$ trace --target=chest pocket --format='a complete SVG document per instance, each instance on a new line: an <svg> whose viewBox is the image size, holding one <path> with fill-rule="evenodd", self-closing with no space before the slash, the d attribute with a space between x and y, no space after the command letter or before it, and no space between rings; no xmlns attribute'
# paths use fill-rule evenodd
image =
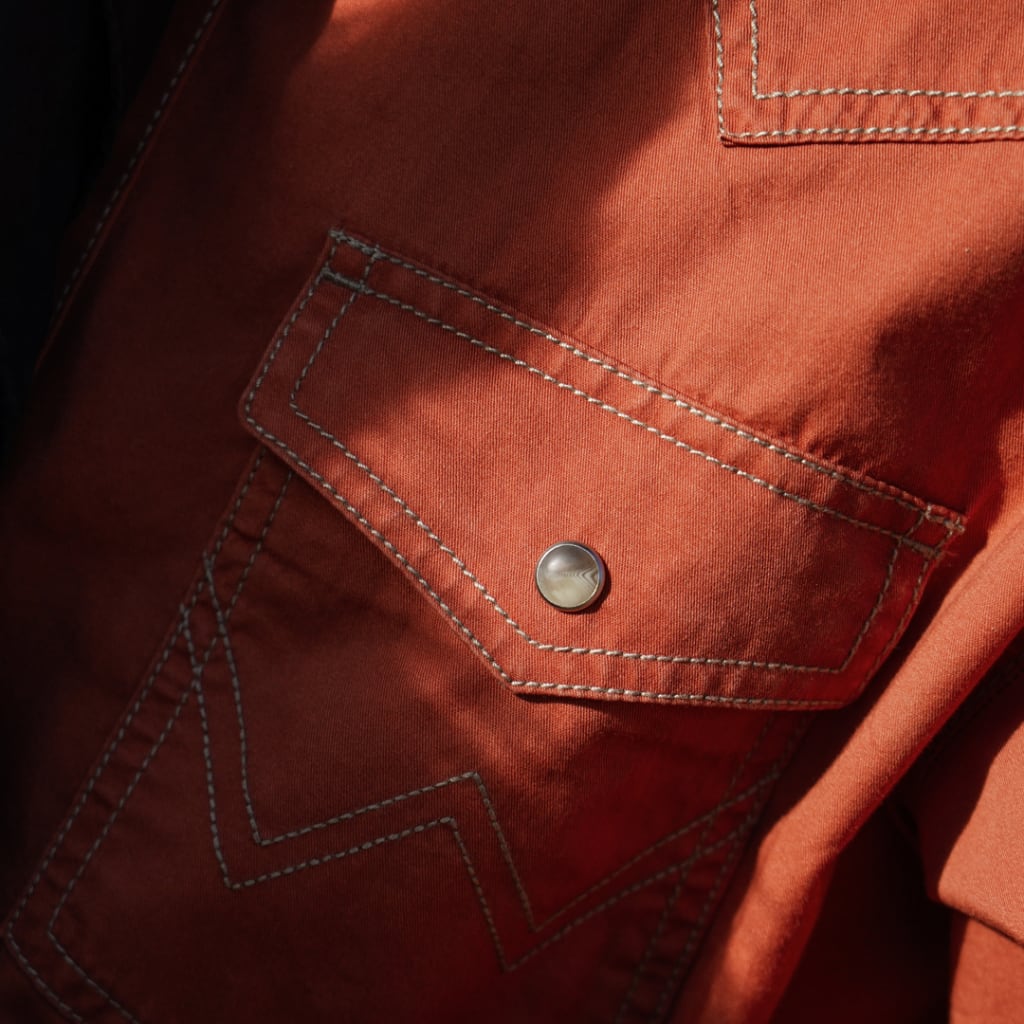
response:
<svg viewBox="0 0 1024 1024"><path fill-rule="evenodd" d="M862 691L906 626L932 568L961 525L955 513L803 454L701 409L655 382L372 243L337 230L242 400L241 415L248 428L366 534L395 564L503 684L526 696L798 708L841 706ZM541 599L532 580L538 556L560 541L581 541L605 559L610 582L603 600L582 614L569 615Z"/></svg>
<svg viewBox="0 0 1024 1024"><path fill-rule="evenodd" d="M711 0L716 55L715 66L719 132L724 141L739 144L772 144L819 141L969 141L1024 138L1024 36L1018 3L1007 0L982 5L958 4L949 0L925 5L895 4L880 0L854 5L832 2L814 5L796 0Z"/></svg>

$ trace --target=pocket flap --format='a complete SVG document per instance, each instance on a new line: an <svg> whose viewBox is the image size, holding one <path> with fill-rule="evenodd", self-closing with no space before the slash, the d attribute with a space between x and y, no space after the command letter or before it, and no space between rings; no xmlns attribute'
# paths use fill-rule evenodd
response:
<svg viewBox="0 0 1024 1024"><path fill-rule="evenodd" d="M345 232L335 231L320 265L275 338L239 407L246 426L326 497L394 561L503 682L525 695L802 707L840 706L857 696L903 631L938 556L962 526L959 516L891 487L806 456L728 422L591 349L525 320L471 290ZM533 582L537 559L559 541L579 541L601 554L609 574L604 598L584 612L569 615L544 601Z"/></svg>
<svg viewBox="0 0 1024 1024"><path fill-rule="evenodd" d="M853 141L970 141L1024 138L1024 37L1018 0L995 0L982 6L945 0L926 4L894 4L886 0L866 0L859 4L802 2L798 0L712 0L716 63L716 90L720 136L727 142L753 144Z"/></svg>

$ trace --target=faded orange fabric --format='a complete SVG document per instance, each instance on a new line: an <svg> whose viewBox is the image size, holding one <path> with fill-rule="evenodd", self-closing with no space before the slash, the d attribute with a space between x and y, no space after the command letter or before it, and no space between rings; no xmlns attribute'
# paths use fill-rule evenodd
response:
<svg viewBox="0 0 1024 1024"><path fill-rule="evenodd" d="M977 13L952 3L912 10L779 0L633 4L237 3L181 4L104 194L69 245L69 285L4 499L5 935L0 1011L15 1021L616 1021L730 1022L838 1019L831 1002L857 987L847 1019L930 1020L966 995L975 944L949 945L950 907L1019 943L1019 700L992 721L963 702L982 684L1004 694L1020 665L1003 653L1024 624L1024 344L1024 82L1016 82L1024 31L1009 0ZM579 616L545 605L531 579L538 555L560 539L590 544L608 564L608 593ZM943 752L961 745L975 768L966 779ZM924 751L954 715L953 745Z"/></svg>

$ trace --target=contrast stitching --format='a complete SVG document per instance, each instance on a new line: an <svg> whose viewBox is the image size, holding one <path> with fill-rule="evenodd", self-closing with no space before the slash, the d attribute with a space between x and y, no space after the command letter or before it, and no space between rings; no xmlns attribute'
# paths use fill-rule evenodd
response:
<svg viewBox="0 0 1024 1024"><path fill-rule="evenodd" d="M612 871L539 924L534 927L535 932L541 930L568 911L605 886L613 879L619 876L659 849L680 838L702 824L711 823L724 811L745 801L776 782L778 776L768 773L734 796L726 795L721 802L691 821L662 837ZM708 831L706 829L697 841L696 847L701 847Z"/></svg>
<svg viewBox="0 0 1024 1024"><path fill-rule="evenodd" d="M213 847L225 886L233 891L239 891L361 853L444 824L451 828L492 937L503 970L513 970L587 920L640 889L685 868L695 860L717 849L717 845L705 846L699 839L694 850L686 859L625 888L571 921L515 961L508 960L482 886L454 816L447 815L347 847L240 880L233 880L224 856L216 810L216 773L212 756L203 682L206 664L198 665L191 644L189 650L194 670L194 688L197 694L202 727L205 773ZM492 828L496 834L504 861L509 869L530 930L536 933L640 861L650 853L706 822L715 820L724 809L756 795L778 777L771 772L733 798L730 793L716 806L652 844L573 899L541 923L537 923L489 796L477 772L470 772L351 813L350 818L371 809L379 809L415 795L438 790L461 781L474 780L483 799Z"/></svg>
<svg viewBox="0 0 1024 1024"><path fill-rule="evenodd" d="M252 423L251 410L256 396L262 387L272 365L295 325L304 312L317 290L324 274L335 255L340 244L337 240L332 240L326 258L293 312L283 327L277 339L269 351L252 388L246 398L244 409L247 420Z"/></svg>
<svg viewBox="0 0 1024 1024"><path fill-rule="evenodd" d="M10 919L7 930L10 934L43 877L81 812L110 761L124 739L131 725L163 670L183 632L183 622L179 621L178 625L155 663L151 672L112 741L88 781L74 807L33 877ZM246 480L237 497L213 548L214 562L219 556L224 542L251 487L267 450L261 446ZM194 588L187 610L192 611L203 589L201 583Z"/></svg>
<svg viewBox="0 0 1024 1024"><path fill-rule="evenodd" d="M283 878L313 868L372 850L383 845L426 832L440 825L452 824L455 820L448 817L440 817L396 832L387 834L342 850L329 853L242 880L233 882L225 876L225 885L233 891L241 891L266 882Z"/></svg>
<svg viewBox="0 0 1024 1024"><path fill-rule="evenodd" d="M131 782L120 798L113 813L96 837L68 885L63 891L48 922L46 935L58 954L92 988L105 999L132 1024L139 1024L137 1018L109 992L100 985L70 954L57 937L55 929L57 920L76 886L83 876L90 862L109 834L138 784L147 771L160 748L169 736L189 699L190 691L187 687L179 699L170 718L137 770ZM187 640L191 647L191 638Z"/></svg>
<svg viewBox="0 0 1024 1024"><path fill-rule="evenodd" d="M84 1018L59 997L49 984L27 958L9 928L6 934L7 943L14 953L19 963L37 986L64 1014L80 1024L84 1024Z"/></svg>
<svg viewBox="0 0 1024 1024"><path fill-rule="evenodd" d="M716 57L716 75L715 86L719 132L721 136L731 138L803 137L849 135L858 135L866 137L948 137L1003 134L1024 132L1024 125L971 126L967 127L951 126L927 128L902 125L884 125L841 127L796 128L737 132L726 128L724 114L724 49L719 0L711 0Z"/></svg>
<svg viewBox="0 0 1024 1024"><path fill-rule="evenodd" d="M918 604L927 573L927 568L923 565L915 581L911 597L890 640L879 653L868 674L867 679L871 678L882 663L902 638L905 629L909 622L910 618Z"/></svg>
<svg viewBox="0 0 1024 1024"><path fill-rule="evenodd" d="M328 272L323 269L315 277L302 301L271 350L256 382L246 401L246 421L262 437L286 453L339 504L395 557L498 673L511 685L540 688L578 689L620 696L654 696L642 690L633 691L604 687L570 687L565 684L541 683L533 681L514 681L472 631L438 595L423 576L404 555L321 474L311 467L290 445L258 423L251 413L256 394L303 308L308 303ZM526 641L539 648L561 653L600 654L606 656L675 663L764 669L768 671L791 671L836 674L843 672L848 662L838 669L822 669L769 662L761 663L735 658L700 658L606 650L602 648L576 648L542 644L527 635L489 593L451 549L446 547L422 519L336 437L308 418L292 403L293 412L330 440L394 500L399 503L444 553L452 559L490 603ZM754 705L768 707L834 707L843 701L786 700L781 698L731 697L708 694L656 694L659 699L667 698ZM896 560L892 557L881 589L884 595L891 583ZM868 614L868 628L882 605L881 596ZM919 513L919 519L901 539L908 545L906 538L920 525L923 513ZM855 642L858 646L868 630L863 627ZM332 323L330 330L338 323L339 314Z"/></svg>
<svg viewBox="0 0 1024 1024"><path fill-rule="evenodd" d="M294 414L341 451L400 507L469 580L491 606L526 643L539 650L560 654L593 655L639 661L674 664L711 665L791 671L806 673L841 674L849 665L880 609L891 584L895 567L900 551L900 544L895 542L878 597L841 665L834 667L800 665L791 663L729 658L689 656L558 645L540 641L530 635L497 601L486 586L401 497L363 462L342 442L293 404ZM902 538L908 538L922 522L920 515L918 521ZM284 448L294 458L298 457L290 448Z"/></svg>
<svg viewBox="0 0 1024 1024"><path fill-rule="evenodd" d="M344 232L331 231L332 242L327 256L269 352L244 404L244 419L259 436L285 453L380 543L419 584L456 627L476 648L502 679L511 685L570 693L601 693L618 697L747 705L752 706L833 707L842 705L843 701L812 701L775 698L742 698L707 694L673 693L669 694L618 688L547 683L530 680L513 680L465 623L459 618L393 543L291 447L257 421L252 413L256 397L287 338L324 279L339 279L354 292L375 293L366 283L370 268L365 266L360 282L351 282L329 269L330 263L341 243L350 244L370 257L371 264L381 258L407 267L420 275L461 292L457 287L390 256L382 250L350 239ZM404 501L336 438L301 411L293 400L290 405L294 414L344 452L360 469L369 474L377 486L399 503L405 511L464 573L469 573L464 564L429 528ZM893 534L899 541L926 555L926 562L922 569L922 579L942 546L933 548L908 540L924 519L938 520L930 505L922 511L917 505L910 505L918 514L918 520L906 534ZM674 660L676 656L645 655L634 652L610 651L600 648L561 648L547 644L544 649L566 653L595 654L655 661L662 659ZM798 671L808 667L769 662L745 662L741 659L705 659L694 663ZM342 313L351 308L352 302L347 301L324 333L329 335L340 321ZM895 562L891 560L882 587L883 593L891 582ZM879 597L868 617L867 628L877 614L883 601ZM500 314L505 313L471 293L463 293ZM516 629L517 625L492 598L490 602ZM468 574L477 589L491 597L484 586L473 575ZM959 524L947 519L947 541ZM318 352L303 367L306 375ZM860 642L869 629L863 627L856 644ZM319 351L326 339L321 337ZM425 318L423 311L413 310ZM891 500L893 496L878 492ZM820 668L816 671L838 671ZM533 637L523 637L529 642Z"/></svg>
<svg viewBox="0 0 1024 1024"><path fill-rule="evenodd" d="M184 629L193 675L192 687L197 695L203 741L202 745L213 849L225 886L235 892L338 860L420 833L444 823L451 828L493 939L500 964L506 970L513 970L579 925L634 892L681 869L718 847L705 847L699 839L694 852L685 860L626 888L570 922L514 962L508 960L495 925L484 891L454 817L444 816L349 847L240 880L232 880L223 850L216 810L216 773L213 759L203 683L203 678L214 643L219 638L226 651L231 642L226 628L220 629L201 664L197 660L188 624L185 620ZM570 901L541 923L537 922L486 787L477 772L469 772L340 816L337 820L351 819L372 809L377 810L414 796L441 789L462 781L475 781L504 860L509 870L529 927L536 933L656 850L706 822L715 820L725 808L753 796L777 777L769 773L738 796L731 797L732 784L718 805L655 842ZM244 731L236 660L228 659L234 682L240 728ZM255 837L261 842L250 799L246 803ZM216 588L207 564L207 581L212 604ZM305 830L296 830L294 836L324 825L320 823ZM248 771L243 767L243 788L247 785ZM266 526L260 537L266 536Z"/></svg>
<svg viewBox="0 0 1024 1024"><path fill-rule="evenodd" d="M684 948L663 988L650 1024L656 1024L665 1012L680 976L688 967L699 937L704 928L712 908L716 902L723 883L741 851L741 837L738 837L723 860L711 888L707 892L701 908L690 929ZM812 722L811 716L807 716L803 721L798 723L780 756L773 767L780 775ZM754 806L747 819L752 827L759 817L764 806L763 802Z"/></svg>
<svg viewBox="0 0 1024 1024"><path fill-rule="evenodd" d="M974 135L1016 133L1024 132L1024 125L1003 125L979 127L965 127L951 126L928 128L899 125L876 126L850 127L796 128L781 130L737 131L725 131L726 136L734 138L757 138L764 137L850 135L879 136L950 137Z"/></svg>
<svg viewBox="0 0 1024 1024"><path fill-rule="evenodd" d="M612 897L582 914L514 960L507 957L496 926L493 915L471 858L455 819L450 817L435 820L450 827L468 873L495 948L500 968L507 973L516 970L524 964L546 950L579 926L630 896L683 870L687 870L692 864L714 853L727 843L735 841L736 831L705 847L698 846L686 858L634 883ZM391 840L390 835L372 843L376 845ZM368 843L364 847L354 848L352 852L360 852Z"/></svg>
<svg viewBox="0 0 1024 1024"><path fill-rule="evenodd" d="M448 819L453 835L479 904L498 959L499 964L502 970L507 972L512 969L501 939L483 888L468 849L454 819Z"/></svg>
<svg viewBox="0 0 1024 1024"><path fill-rule="evenodd" d="M113 1007L132 1024L139 1024L137 1018L97 982L72 957L56 936L56 923L74 889L83 876L89 864L110 832L162 745L170 735L193 691L197 694L204 730L204 753L208 754L208 737L205 732L205 716L204 695L198 681L217 643L216 635L210 642L200 663L197 657L189 623L193 606L179 608L180 634L184 636L193 676L191 684L184 689L171 716L119 800L115 808L62 893L49 920L46 934L57 952L95 991L105 997ZM229 608L233 609L243 589L255 558L250 558L234 592ZM220 862L225 869L215 818L211 816L211 826L214 832L214 846ZM212 771L212 763L207 759L208 773ZM212 776L208 774L208 785L212 783Z"/></svg>
<svg viewBox="0 0 1024 1024"><path fill-rule="evenodd" d="M507 971L514 970L583 923L643 888L668 877L718 848L721 842L707 846L698 843L686 858L623 888L601 903L575 918L514 961L507 960L484 890L454 816L445 815L335 851L240 880L231 880L225 865L221 864L224 884L233 891L240 891L377 848L382 845L422 833L440 824L447 825L452 829L495 945L502 968ZM626 870L650 851L645 851L578 896L540 923L528 918L527 923L532 933L537 933L606 884L608 880ZM738 804L766 787L777 779L777 775L768 775L721 807L715 808L672 834L671 838L677 838L727 807ZM669 841L666 836L650 849Z"/></svg>
<svg viewBox="0 0 1024 1024"><path fill-rule="evenodd" d="M877 97L888 96L972 99L1024 97L1024 90L1011 89L971 91L901 88L888 89L870 88L834 87L776 91L760 93L758 80L759 70L759 30L756 0L750 0L752 47L751 63L752 67L752 93L755 99L761 100L810 96L852 95Z"/></svg>
<svg viewBox="0 0 1024 1024"><path fill-rule="evenodd" d="M769 779L761 779L735 798L731 796L735 780L728 787L720 803L709 811L659 839L589 887L543 921L538 923L514 861L487 787L477 771L470 771L378 801L307 826L270 837L263 837L259 829L249 786L246 735L240 678L228 627L215 596L216 590L207 567L208 589L217 614L219 634L231 677L240 736L242 790L253 838L261 846L271 846L312 833L372 812L378 812L399 803L465 782L472 782L478 791L504 860L508 868L531 931L539 931L653 852L706 821L713 821L722 810L749 797L763 787ZM763 739L766 726L741 766L741 771ZM269 527L269 522L260 539L265 537Z"/></svg>
<svg viewBox="0 0 1024 1024"><path fill-rule="evenodd" d="M535 648L556 653L594 655L652 662L714 665L814 673L841 674L850 664L881 608L891 584L899 551L899 542L895 545L878 595L842 664L837 667L806 666L787 663L618 651L601 648L581 648L543 643L530 636L499 604L487 588L465 564L394 490L390 487L333 434L302 411L293 399L328 339L352 304L355 295L362 292L397 302L369 287L366 282L374 260L372 255L358 283L342 279L352 291L319 340L293 389L290 407L294 414L336 447L397 504L474 585L484 598L521 638ZM918 519L905 534L896 536L905 543L914 544L907 539L919 528L929 512L928 508L918 511ZM453 328L448 328L489 350L508 358L512 358ZM335 280L335 275L324 269L317 277L313 291L324 278ZM297 454L285 445L285 450L295 459Z"/></svg>
<svg viewBox="0 0 1024 1024"><path fill-rule="evenodd" d="M793 452L765 438L755 434L684 400L676 395L640 378L630 375L614 364L591 354L546 331L518 318L508 311L477 294L383 250L379 246L365 243L336 228L329 233L331 238L367 255L372 262L383 260L408 271L429 282L453 292L528 333L546 340L576 357L652 394L689 413L744 440L833 480L915 512L920 511L920 506L878 486L873 486L840 471ZM964 524L959 516L952 518L935 513L929 505L926 519L961 532ZM321 271L327 276L342 277L325 264ZM369 271L368 267L362 278L364 284Z"/></svg>
<svg viewBox="0 0 1024 1024"><path fill-rule="evenodd" d="M696 862L715 853L729 842L735 842L738 834L747 826L745 821L737 829L711 844L703 847L697 846L692 853L682 860L658 871L632 884L600 904L579 915L561 929L533 947L514 962L503 966L508 971L514 970L547 949L577 927L634 894L688 869Z"/></svg>
<svg viewBox="0 0 1024 1024"><path fill-rule="evenodd" d="M212 608L216 619L217 627L235 690L235 697L240 737L243 792L254 837L259 842L259 834L251 801L247 775L247 743L245 725L242 713L237 669L227 627L227 617L217 595L213 572L213 563L209 558L203 557L203 566ZM268 535L286 495L293 474L289 471L286 475L280 490L255 544L240 578L244 582L265 544ZM229 611L233 609L239 593L236 588Z"/></svg>
<svg viewBox="0 0 1024 1024"><path fill-rule="evenodd" d="M766 780L762 779L737 797L730 799L733 785L728 788L722 802L715 808L656 841L595 883L545 920L538 923L514 861L487 787L478 771L469 771L331 817L315 823L270 837L263 837L259 829L249 783L246 731L242 699L242 687L229 630L222 614L217 610L219 634L231 678L240 736L241 782L243 797L253 838L260 846L267 847L312 833L372 812L378 812L399 803L465 782L472 782L479 794L505 863L508 868L529 926L534 931L542 930L573 906L581 902L654 851L680 837L733 803L746 799L764 785ZM215 590L208 571L207 578L211 602L215 602Z"/></svg>
<svg viewBox="0 0 1024 1024"><path fill-rule="evenodd" d="M260 446L249 471L230 512L212 548L211 553L212 561L216 563L237 517L238 512L243 504L260 469L267 453L267 448ZM199 588L193 597L192 607L194 607L202 588Z"/></svg>
<svg viewBox="0 0 1024 1024"><path fill-rule="evenodd" d="M371 850L383 845L426 832L441 824L451 830L478 900L503 970L513 971L551 946L577 927L631 895L678 872L736 840L738 829L710 845L699 844L686 858L632 884L579 916L513 961L507 957L496 928L491 910L468 849L454 817L443 816L328 854L236 882L229 880L217 823L214 790L214 775L202 682L204 671L218 639L214 637L201 661L197 656L189 622L191 609L183 605L179 608L180 620L176 637L184 635L193 678L182 693L162 732L144 758L130 783L63 894L50 920L48 936L66 961L131 1024L139 1024L138 1018L101 986L63 949L52 930L72 891L93 857L112 830L132 794L177 723L192 692L196 692L203 732L203 746L214 849L225 883L236 891ZM750 797L776 777L770 773L743 793L711 810L652 846L652 850L720 813L724 807ZM16 953L26 968L51 994L59 1006L77 1021L85 1020L52 992L28 961L12 937ZM579 896L546 921L545 925L639 860L645 854L640 854Z"/></svg>
<svg viewBox="0 0 1024 1024"><path fill-rule="evenodd" d="M190 637L188 637L189 653L192 669L192 678L190 687L196 694L201 726L202 746L208 802L208 813L214 854L223 878L227 885L228 879L228 868L222 847L216 811L214 771L205 698L202 683L203 669L197 662Z"/></svg>
<svg viewBox="0 0 1024 1024"><path fill-rule="evenodd" d="M138 1020L78 964L59 941L55 933L57 919L94 856L111 830L160 748L172 732L193 690L197 695L203 727L204 753L207 757L208 785L212 785L212 762L209 758L204 696L201 685L201 678L219 639L216 635L211 639L201 660L197 658L189 621L198 597L199 587L198 583L191 604L179 607L179 630L176 636L184 636L193 677L189 686L185 687L173 712L157 740L151 748L114 810L63 892L48 922L47 935L59 955L86 981L132 1024L139 1024ZM248 579L260 549L255 546L240 576L227 610L229 616L233 611ZM211 814L215 850L222 868L226 871L217 830L215 816ZM203 564L208 567L213 564L205 559ZM251 483L252 473L246 483Z"/></svg>
<svg viewBox="0 0 1024 1024"><path fill-rule="evenodd" d="M548 682L511 680L507 685L568 694L582 694L599 693L626 699L642 699L655 701L690 702L772 707L776 706L819 708L842 707L848 700L818 700L741 697L712 694L668 693L591 685L554 683Z"/></svg>
<svg viewBox="0 0 1024 1024"><path fill-rule="evenodd" d="M329 270L322 273L324 278L344 287L377 299L407 313L411 313L430 325L450 333L484 351L516 366L610 414L648 432L688 454L699 458L746 481L763 488L775 495L857 527L892 538L924 555L932 554L935 548L909 539L907 533L900 533L851 516L784 489L687 443L668 433L605 402L512 354L488 344L480 339L391 295L377 290L362 282L353 280ZM324 428L317 425L316 429L328 436Z"/></svg>
<svg viewBox="0 0 1024 1024"><path fill-rule="evenodd" d="M60 313L99 239L114 208L119 200L165 111L221 1L212 0L189 43L180 62L171 77L146 125L134 151L106 203L69 277L55 306L54 318Z"/></svg>
<svg viewBox="0 0 1024 1024"><path fill-rule="evenodd" d="M184 689L172 715L147 755L104 826L61 895L48 922L47 935L58 954L98 993L105 997L113 1007L132 1024L140 1024L137 1019L79 965L60 942L55 933L57 919L94 856L111 830L158 751L171 733L193 690L197 693L203 730L204 751L208 773L207 784L212 786L212 763L210 759L206 729L205 702L200 680L220 637L212 637L200 663L197 657L190 627L190 617L201 593L204 580L197 581L190 604L179 607L179 627L174 639L184 636L193 676L191 684ZM278 497L240 575L226 610L219 613L222 619L230 618L245 587L273 520L279 509L292 475L290 471L286 476ZM266 452L261 448L213 550L219 554L241 504L253 481ZM211 599L215 599L215 585L213 579L213 560L204 556L203 565L210 588ZM215 816L211 814L215 850L222 867L226 871L217 830Z"/></svg>
<svg viewBox="0 0 1024 1024"><path fill-rule="evenodd" d="M100 985L70 954L56 935L56 922L96 853L111 831L135 790L154 760L159 750L170 735L189 699L192 686L184 689L160 734L143 759L129 784L80 863L74 874L62 892L47 923L46 936L60 957L95 991L102 996L131 1024L139 1024L138 1019L109 992ZM184 635L191 663L195 672L196 660L188 620L192 610L183 605L179 609L179 628L176 637ZM213 649L214 640L206 654L207 661ZM71 1011L76 1020L83 1020L80 1016Z"/></svg>
<svg viewBox="0 0 1024 1024"><path fill-rule="evenodd" d="M715 85L717 116L719 134L723 136L730 134L726 129L724 117L724 52L723 33L718 0L712 0L712 15L715 50L715 66L716 70Z"/></svg>
<svg viewBox="0 0 1024 1024"><path fill-rule="evenodd" d="M289 398L290 407L295 408L299 392L314 364L339 323L345 316L359 295L359 290L352 290L344 303L330 322L317 343L295 382ZM365 285L369 275L376 261L382 255L378 250L369 255L360 278L360 284ZM317 279L317 284L330 273L326 263Z"/></svg>
<svg viewBox="0 0 1024 1024"><path fill-rule="evenodd" d="M88 781L74 807L40 865L7 924L6 937L20 962L37 984L52 1000L77 1021L83 1019L62 1001L27 959L17 942L14 933L15 926L80 814L85 807L97 784L151 692L185 631L187 617L195 607L203 588L203 581L199 579L194 586L190 600L179 617L179 622L114 737ZM214 561L218 558L227 537L247 496L265 456L266 449L261 446L212 549ZM110 998L66 952L55 936L56 913L47 924L47 936L60 955L99 992ZM186 699L172 713L172 724L180 714ZM69 886L73 888L85 867L84 863ZM150 761L159 748L157 744L150 751ZM71 891L65 891L61 898L65 903ZM214 639L206 655L208 659L213 649ZM160 744L165 740L170 731L164 731ZM237 590L231 604L232 610L238 595ZM96 850L89 850L90 858Z"/></svg>
<svg viewBox="0 0 1024 1024"><path fill-rule="evenodd" d="M246 416L246 421L261 438L283 451L341 507L391 554L404 570L408 572L507 684L513 686L572 693L601 693L618 697L705 703L740 704L749 706L838 707L846 702L841 700L812 700L773 698L752 698L694 693L662 693L606 687L514 680L472 631L434 590L426 579L384 534L380 531L328 481L282 440L261 425L251 416ZM737 663L741 667L763 667L767 669L782 669L788 667L774 662L762 665ZM922 570L922 580L931 561L927 560Z"/></svg>
<svg viewBox="0 0 1024 1024"><path fill-rule="evenodd" d="M641 977L660 942L672 911L689 878L689 870L682 872L664 905L654 931L634 969L630 983L617 1012L614 1024L621 1024L633 999ZM755 754L759 749L775 722L778 712L771 712L755 739L730 777L715 814L711 816L697 841L698 846L703 845L717 822L721 812L728 804L729 798Z"/></svg>
<svg viewBox="0 0 1024 1024"><path fill-rule="evenodd" d="M690 938L684 951L684 956L678 960L668 980L662 990L650 1020L651 1024L657 1024L662 1018L675 987L676 982L685 962L685 957L689 952L692 938L698 931L711 907L717 899L721 883L732 866L742 847L742 839L749 834L761 813L761 805L756 805L739 826L722 841L721 845L728 843L729 848L720 865L714 881L705 899Z"/></svg>
<svg viewBox="0 0 1024 1024"><path fill-rule="evenodd" d="M7 928L8 938L12 936L14 927L70 831L75 821L91 795L99 779L126 735L133 721L148 697L149 693L170 657L182 633L182 626L180 622L155 664L153 669L115 736L83 790L71 813L60 830L53 844L34 875L28 887L16 907Z"/></svg>
<svg viewBox="0 0 1024 1024"><path fill-rule="evenodd" d="M643 974L663 936L673 909L684 889L689 876L689 870L680 875L665 901L653 931L644 950L633 971L630 982L617 1011L613 1024L622 1024L630 1010Z"/></svg>
<svg viewBox="0 0 1024 1024"><path fill-rule="evenodd" d="M488 791L479 773L471 771L364 806L352 811L342 813L304 827L284 832L271 837L263 837L258 826L248 775L248 759L247 734L242 700L241 681L226 618L221 609L212 577L212 566L206 561L206 577L229 672L231 679L240 739L241 783L244 802L253 839L261 847L271 846L315 832L371 812L381 811L387 807L465 781L473 781L478 791L505 861L509 869L527 918L532 925L534 920L532 908L515 866L505 837ZM262 547L284 495L287 484L291 477L290 473L259 538L254 554ZM211 773L208 784L212 784L212 764L207 764Z"/></svg>
<svg viewBox="0 0 1024 1024"><path fill-rule="evenodd" d="M238 891L362 852L393 841L424 832L440 824L454 823L454 819L440 818L339 851L313 858L239 881L232 881L224 854L217 818L215 776L203 682L205 671L216 643L224 637L219 631L212 640L201 663L197 658L188 624L186 611L182 608L183 628L194 678L185 693L196 692L201 726L202 743L212 842L215 857L225 886L233 891ZM245 583L261 548L256 545L240 578L238 587L229 608L233 608L238 594ZM284 496L283 487L256 544L265 538ZM211 576L210 565L205 564L207 578ZM214 594L214 584L210 581L210 594Z"/></svg>

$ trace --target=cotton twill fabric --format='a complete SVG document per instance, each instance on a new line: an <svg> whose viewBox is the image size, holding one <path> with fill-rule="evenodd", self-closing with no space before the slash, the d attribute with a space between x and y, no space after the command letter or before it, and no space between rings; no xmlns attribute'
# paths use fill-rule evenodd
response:
<svg viewBox="0 0 1024 1024"><path fill-rule="evenodd" d="M545 4L235 4L181 4L101 196L68 248L72 287L45 358L4 502L5 945L0 1006L10 1019L164 1022L245 1020L738 1021L827 1019L844 975L826 965L860 963L863 1014L906 1021L954 1004L965 1019L986 997L975 964L997 945L1013 977L1022 903L996 865L1018 859L1013 639L1022 626L1022 99L1010 77L1024 37L1008 2L978 25L949 10L851 34L838 4L607 4L586 12ZM587 542L608 561L607 597L579 617L547 607L531 585L536 557L558 539ZM998 723L963 703L991 687ZM921 754L952 716L959 739ZM905 965L900 1000L890 999L893 963Z"/></svg>

